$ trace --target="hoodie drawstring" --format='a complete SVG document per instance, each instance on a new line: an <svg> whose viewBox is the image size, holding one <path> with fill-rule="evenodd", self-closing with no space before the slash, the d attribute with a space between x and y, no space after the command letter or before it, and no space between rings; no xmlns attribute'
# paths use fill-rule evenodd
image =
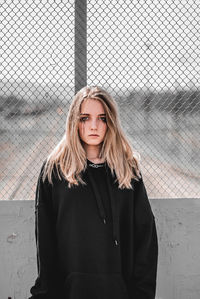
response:
<svg viewBox="0 0 200 299"><path fill-rule="evenodd" d="M117 205L116 206L117 203L113 195L113 192L111 186L111 182L110 182L108 169L106 167L106 178L109 194L111 202L112 215L113 229L113 237L114 243L117 247L119 245L118 230L119 219ZM95 180L93 177L91 172L89 171L88 170L88 175L92 185L97 203L98 208L100 216L104 224L106 224L106 215L102 200L98 191L97 188Z"/></svg>

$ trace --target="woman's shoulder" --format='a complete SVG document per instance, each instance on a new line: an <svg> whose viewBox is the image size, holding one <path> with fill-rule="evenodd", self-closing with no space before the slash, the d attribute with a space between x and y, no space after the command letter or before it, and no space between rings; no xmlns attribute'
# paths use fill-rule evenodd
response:
<svg viewBox="0 0 200 299"><path fill-rule="evenodd" d="M45 184L50 184L49 175L51 178L51 180L53 184L57 182L57 181L62 179L62 175L60 171L59 170L59 165L55 163L50 167L49 167L48 163L47 158L43 160L40 169L39 177L43 182Z"/></svg>
<svg viewBox="0 0 200 299"><path fill-rule="evenodd" d="M138 187L142 184L143 184L143 180L141 170L137 173L133 167L133 173L134 177L132 177L131 181L131 185L133 190L136 191Z"/></svg>

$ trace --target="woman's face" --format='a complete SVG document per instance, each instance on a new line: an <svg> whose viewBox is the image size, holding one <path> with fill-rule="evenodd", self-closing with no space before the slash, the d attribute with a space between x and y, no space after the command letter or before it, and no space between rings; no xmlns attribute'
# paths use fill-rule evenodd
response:
<svg viewBox="0 0 200 299"><path fill-rule="evenodd" d="M80 117L78 129L80 138L85 144L90 145L99 145L104 139L106 132L107 129L106 116L104 108L101 102L97 100L91 99L87 99L82 102L81 107ZM96 134L98 136L92 136L92 134Z"/></svg>

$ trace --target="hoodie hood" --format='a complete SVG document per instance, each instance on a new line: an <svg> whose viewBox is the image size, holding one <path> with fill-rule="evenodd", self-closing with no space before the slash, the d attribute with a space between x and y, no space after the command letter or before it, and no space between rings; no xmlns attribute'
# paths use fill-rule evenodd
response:
<svg viewBox="0 0 200 299"><path fill-rule="evenodd" d="M107 224L106 213L102 200L97 187L98 182L96 182L93 176L91 171L91 167L95 168L104 167L105 167L106 177L106 181L111 205L112 219L112 227L113 233L112 231L114 245L117 246L119 245L119 230L118 226L119 222L119 216L116 201L113 193L112 186L113 182L111 180L112 175L108 165L107 162L95 164L87 159L87 162L88 176L91 183L92 188L94 192L97 205L99 213L99 217L100 217L102 222L106 225Z"/></svg>

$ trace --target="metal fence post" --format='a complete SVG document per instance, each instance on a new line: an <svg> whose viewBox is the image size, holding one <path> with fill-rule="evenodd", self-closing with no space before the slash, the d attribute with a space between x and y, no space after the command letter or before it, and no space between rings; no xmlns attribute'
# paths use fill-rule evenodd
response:
<svg viewBox="0 0 200 299"><path fill-rule="evenodd" d="M76 0L75 3L75 93L79 90L84 86L87 85L87 0Z"/></svg>

